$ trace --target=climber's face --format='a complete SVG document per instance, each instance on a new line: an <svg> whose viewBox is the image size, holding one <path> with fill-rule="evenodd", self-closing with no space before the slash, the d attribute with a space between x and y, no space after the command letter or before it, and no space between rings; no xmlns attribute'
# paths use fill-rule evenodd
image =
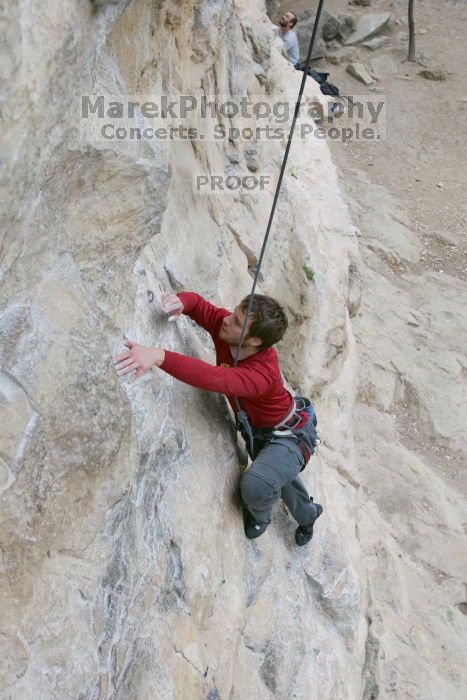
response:
<svg viewBox="0 0 467 700"><path fill-rule="evenodd" d="M291 28L292 26L292 22L294 18L294 14L290 11L286 13L281 17L279 22L281 27L286 28Z"/></svg>
<svg viewBox="0 0 467 700"><path fill-rule="evenodd" d="M219 334L219 338L230 345L236 347L239 343L245 315L240 306L237 306L232 314L224 318ZM251 318L248 322L245 336L242 343L242 347L258 347L262 342L259 338L249 338L249 331L252 321Z"/></svg>

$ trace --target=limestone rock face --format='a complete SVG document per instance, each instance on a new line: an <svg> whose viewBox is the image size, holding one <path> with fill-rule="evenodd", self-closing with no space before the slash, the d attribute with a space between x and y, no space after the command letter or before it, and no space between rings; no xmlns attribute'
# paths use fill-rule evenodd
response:
<svg viewBox="0 0 467 700"><path fill-rule="evenodd" d="M411 226L413 220L386 188L371 182L365 173L347 170L344 188L353 218L360 228L361 285L372 294L363 294L360 309L352 321L360 359L357 398L353 413L356 461L352 475L362 488L357 527L367 569L371 600L368 610L369 630L366 653L364 698L389 696L409 698L463 697L466 679L464 659L465 613L465 564L466 482L465 428L461 406L465 403L465 387L461 379L465 362L466 318L459 300L465 297L466 278L452 265L444 272L427 261L427 242L438 250L454 250L457 259L462 259L464 240L450 232L423 236Z"/></svg>
<svg viewBox="0 0 467 700"><path fill-rule="evenodd" d="M95 6L84 1L5 4L8 73L1 89L4 104L2 201L7 204L2 232L1 342L1 612L2 698L167 698L326 697L333 693L359 698L366 632L366 593L354 531L346 525L355 505L356 488L338 474L352 447L344 405L352 404L354 351L348 311L350 256L356 257L355 239L325 142L294 142L259 290L282 299L290 318L290 330L280 349L285 377L293 388L314 396L322 423L331 425L321 453L304 475L310 491L327 507L328 498L338 502L317 527L313 545L300 552L293 542L295 523L279 504L267 535L254 544L244 539L238 491L239 465L221 397L193 389L156 370L134 384L116 377L111 357L122 350L125 337L214 361L207 335L186 319L169 325L158 306L161 290L194 289L221 306L233 307L250 289L286 140L248 142L95 140L81 136L81 96L171 95L296 95L301 77L281 55L281 43L260 2L139 2ZM200 195L193 190L193 174L270 174L267 192ZM313 283L303 272L305 262L314 270Z"/></svg>
<svg viewBox="0 0 467 700"><path fill-rule="evenodd" d="M288 134L276 139L109 138L93 133L83 115L83 96L137 101L136 118L139 130L150 123L140 104L160 96L226 99L244 95L284 103L296 97L302 75L282 56L282 43L261 2L142 0L106 4L72 0L21 0L3 7L2 157L2 197L0 323L0 484L1 500L0 697L11 699L173 700L371 698L384 689L421 687L436 678L434 697L449 697L447 661L436 672L437 646L427 644L422 661L397 663L397 684L383 659L403 656L403 642L397 637L400 614L413 649L431 639L417 617L416 583L397 566L402 544L390 538L378 545L382 491L367 505L374 460L382 489L392 486L379 453L372 453L364 415L400 409L401 427L418 378L407 367L389 374L372 362L359 380L354 330L365 298L357 238L325 140L294 140L258 289L281 300L289 316L289 331L278 348L286 383L314 400L321 430L321 450L302 475L309 491L325 508L309 547L294 546L295 523L280 503L266 534L254 543L244 538L238 487L241 471L223 398L189 387L157 369L134 383L116 376L111 362L126 338L213 361L212 346L204 331L185 318L168 324L159 303L161 291L195 290L217 304L231 309L250 290ZM200 190L198 176L267 176L263 190ZM373 387L381 374L384 391L379 403L357 399L357 381ZM441 628L456 662L455 693L461 687L458 654L445 618ZM252 120L239 114L221 118L223 128L251 127ZM457 459L462 447L460 414L449 428ZM434 406L418 417L420 431L441 419ZM403 258L417 257L418 248L408 235L399 242ZM460 565L446 565L451 593L461 578ZM316 82L308 81L306 100L323 100ZM399 604L393 591L402 579L411 593ZM127 130L129 116L103 116L113 124ZM444 530L435 541L453 559ZM185 120L191 129L203 126L195 112ZM390 439L392 427L381 417L381 436ZM389 258L384 232L376 245ZM375 566L373 547L381 553L381 566ZM160 121L177 126L169 111ZM461 533L457 514L448 525ZM358 402L359 428L352 413ZM380 314L388 301L382 290ZM429 523L420 529L429 541Z"/></svg>

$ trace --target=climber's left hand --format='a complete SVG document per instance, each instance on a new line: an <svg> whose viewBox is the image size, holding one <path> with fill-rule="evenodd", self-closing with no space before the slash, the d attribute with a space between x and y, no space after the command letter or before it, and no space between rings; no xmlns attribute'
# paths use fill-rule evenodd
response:
<svg viewBox="0 0 467 700"><path fill-rule="evenodd" d="M152 348L141 345L131 340L127 340L124 344L129 350L119 355L114 358L114 365L116 370L119 375L124 375L134 370L136 375L132 378L133 382L154 366L159 366L164 362L165 352L162 348Z"/></svg>

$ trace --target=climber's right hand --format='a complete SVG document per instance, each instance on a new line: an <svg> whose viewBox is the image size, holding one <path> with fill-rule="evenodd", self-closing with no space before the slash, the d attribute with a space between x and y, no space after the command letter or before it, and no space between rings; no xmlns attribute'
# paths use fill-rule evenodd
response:
<svg viewBox="0 0 467 700"><path fill-rule="evenodd" d="M168 321L176 321L181 315L184 309L183 304L177 295L169 292L164 292L161 296L161 305L164 312L169 315Z"/></svg>

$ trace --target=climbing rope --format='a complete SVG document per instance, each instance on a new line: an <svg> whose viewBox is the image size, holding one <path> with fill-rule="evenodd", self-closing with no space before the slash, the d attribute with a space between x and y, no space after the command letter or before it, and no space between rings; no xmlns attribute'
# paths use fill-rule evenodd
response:
<svg viewBox="0 0 467 700"><path fill-rule="evenodd" d="M249 317L251 310L253 301L253 297L259 276L272 224L291 145L296 123L299 113L301 101L303 94L308 72L321 13L324 4L324 0L319 0L318 7L314 23L303 74L295 107L294 114L280 171L278 182L276 188L273 202L254 278L247 309L244 319L239 343L235 355L233 368L237 367ZM236 415L237 423L242 426L248 438L250 450L250 455L253 460L253 437L247 414L241 407L239 400L236 396L235 399L236 405L238 410Z"/></svg>

